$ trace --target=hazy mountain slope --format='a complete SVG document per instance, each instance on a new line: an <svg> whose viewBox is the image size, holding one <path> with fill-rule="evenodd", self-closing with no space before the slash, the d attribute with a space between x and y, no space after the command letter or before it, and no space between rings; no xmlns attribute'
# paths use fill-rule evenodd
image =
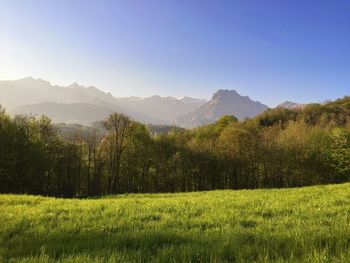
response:
<svg viewBox="0 0 350 263"><path fill-rule="evenodd" d="M179 99L179 100L187 104L193 104L198 107L205 103L206 102L208 101L205 99L192 98L187 96L185 96Z"/></svg>
<svg viewBox="0 0 350 263"><path fill-rule="evenodd" d="M37 116L45 115L50 117L54 123L68 123L91 124L92 122L99 121L104 119L114 111L109 108L95 105L87 103L77 103L65 104L53 102L44 102L38 104L22 106L10 111L11 114L28 114L32 115Z"/></svg>
<svg viewBox="0 0 350 263"><path fill-rule="evenodd" d="M94 87L88 87L80 86L75 83L67 87L52 86L50 82L39 79L32 79L31 77L13 81L0 81L0 103L8 109L13 109L20 106L41 103L47 101L51 101L59 103L92 103L97 99L105 101L113 104L115 99L111 94L103 92Z"/></svg>
<svg viewBox="0 0 350 263"><path fill-rule="evenodd" d="M180 117L177 120L177 124L181 126L188 127L192 127L204 124L207 124L215 121L223 115L233 115L239 119L243 119L247 117L253 117L262 112L268 108L268 106L256 101L251 100L248 96L242 96L234 90L218 90L213 96L210 101L207 102L194 111L190 113Z"/></svg>
<svg viewBox="0 0 350 263"><path fill-rule="evenodd" d="M121 98L115 98L109 93L104 92L92 86L86 87L79 85L75 83L67 87L53 86L50 82L30 77L13 81L0 81L0 103L8 110L14 112L18 112L18 106L20 111L29 110L25 113L34 112L40 109L40 113L51 112L58 106L54 104L41 104L45 102L53 102L60 104L61 113L68 113L63 119L70 119L69 113L68 109L74 110L66 104L79 103L85 103L90 104L90 110L94 105L106 108L129 115L137 121L156 124L172 124L180 116L188 113L196 109L205 102L205 100L186 97L181 99L166 97L154 96L146 98L131 97ZM85 123L85 119L81 121L77 120L78 123ZM52 105L54 109L48 109ZM64 111L63 107L68 107Z"/></svg>
<svg viewBox="0 0 350 263"><path fill-rule="evenodd" d="M155 122L152 123L156 124L170 124L174 123L179 116L189 113L201 106L206 100L195 99L191 98L192 101L184 101L171 97L163 97L155 95L155 96L148 97L143 99L137 98L119 98L117 103L124 109L132 110L137 112L141 112L145 115L153 118Z"/></svg>

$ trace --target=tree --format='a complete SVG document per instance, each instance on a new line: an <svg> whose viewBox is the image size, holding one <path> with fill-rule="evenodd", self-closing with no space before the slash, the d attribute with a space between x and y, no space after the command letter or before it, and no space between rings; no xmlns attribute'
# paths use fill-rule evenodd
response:
<svg viewBox="0 0 350 263"><path fill-rule="evenodd" d="M117 187L119 187L120 174L121 160L122 155L125 148L125 142L127 138L131 136L134 130L134 124L128 116L122 114L116 113L112 113L104 122L104 126L109 134L109 140L111 140L111 155L110 172L110 176L108 188L108 193L115 193L119 192Z"/></svg>
<svg viewBox="0 0 350 263"><path fill-rule="evenodd" d="M330 159L331 165L340 176L337 180L344 181L350 179L350 131L346 129L337 128L332 130L331 135L331 143L332 141L330 152Z"/></svg>
<svg viewBox="0 0 350 263"><path fill-rule="evenodd" d="M228 163L227 168L229 171L229 177L225 180L227 185L231 188L250 187L254 187L252 179L254 176L255 155L254 148L254 141L251 133L244 129L230 126L225 129L221 132L219 139L219 146L224 157L225 156Z"/></svg>
<svg viewBox="0 0 350 263"><path fill-rule="evenodd" d="M217 120L215 124L216 128L220 130L220 131L228 126L238 122L238 120L235 116L231 115L225 115L223 116Z"/></svg>
<svg viewBox="0 0 350 263"><path fill-rule="evenodd" d="M102 138L98 133L97 127L94 126L83 133L83 139L85 143L85 149L86 153L85 154L87 175L86 176L86 193L88 196L101 194L102 190L101 188L103 167L104 166L104 162L102 158L102 146L101 142Z"/></svg>

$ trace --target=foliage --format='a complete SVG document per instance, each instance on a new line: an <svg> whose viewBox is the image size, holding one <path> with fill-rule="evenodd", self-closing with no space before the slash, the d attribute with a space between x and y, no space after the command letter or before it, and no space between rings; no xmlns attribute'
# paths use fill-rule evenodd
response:
<svg viewBox="0 0 350 263"><path fill-rule="evenodd" d="M45 115L38 119L28 116L19 116L11 117L0 107L0 193L21 193L68 197L80 197L137 192L182 192L202 190L256 188L293 187L350 181L350 96L324 105L313 104L294 110L280 108L270 109L255 118L239 122L234 116L223 116L216 123L189 130L179 129L175 127L150 127L134 121L122 114L114 113L101 123L96 123L90 127L59 125L59 130Z"/></svg>

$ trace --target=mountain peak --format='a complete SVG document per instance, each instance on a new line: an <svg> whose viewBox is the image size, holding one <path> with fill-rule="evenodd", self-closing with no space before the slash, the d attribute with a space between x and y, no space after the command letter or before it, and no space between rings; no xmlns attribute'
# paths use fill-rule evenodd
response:
<svg viewBox="0 0 350 263"><path fill-rule="evenodd" d="M220 89L214 93L212 97L212 100L216 100L220 99L220 100L224 99L225 100L229 100L233 98L241 98L242 96L236 90Z"/></svg>
<svg viewBox="0 0 350 263"><path fill-rule="evenodd" d="M187 127L192 127L196 126L215 122L219 118L224 115L232 115L239 119L244 119L248 117L253 117L267 109L268 107L260 102L251 100L248 96L242 96L235 90L221 89L214 93L211 100L205 103L196 110L186 115L182 116L178 118L178 124Z"/></svg>
<svg viewBox="0 0 350 263"><path fill-rule="evenodd" d="M213 94L213 96L211 100L213 102L222 101L226 101L234 103L243 100L248 102L251 101L250 97L248 96L242 96L235 90L221 89L219 90Z"/></svg>
<svg viewBox="0 0 350 263"><path fill-rule="evenodd" d="M221 94L219 93L224 94L237 94L238 92L236 90L232 89L233 90L227 89L219 89L218 91L213 94L217 93Z"/></svg>
<svg viewBox="0 0 350 263"><path fill-rule="evenodd" d="M220 89L214 93L213 96L213 97L218 96L233 95L239 95L237 91L235 90L224 89Z"/></svg>

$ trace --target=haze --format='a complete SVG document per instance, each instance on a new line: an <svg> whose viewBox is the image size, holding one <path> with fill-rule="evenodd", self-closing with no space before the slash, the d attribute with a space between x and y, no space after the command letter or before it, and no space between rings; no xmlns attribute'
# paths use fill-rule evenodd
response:
<svg viewBox="0 0 350 263"><path fill-rule="evenodd" d="M17 79L29 76L48 80L57 85L66 86L74 82L88 86L93 85L118 97L127 96L150 96L155 94L174 97L189 96L209 99L217 89L234 89L272 107L285 100L300 102L320 101L342 97L348 93L350 77L350 15L350 3L346 1L225 1L164 1L160 0L140 1L24 1L2 0L0 11L0 80Z"/></svg>

